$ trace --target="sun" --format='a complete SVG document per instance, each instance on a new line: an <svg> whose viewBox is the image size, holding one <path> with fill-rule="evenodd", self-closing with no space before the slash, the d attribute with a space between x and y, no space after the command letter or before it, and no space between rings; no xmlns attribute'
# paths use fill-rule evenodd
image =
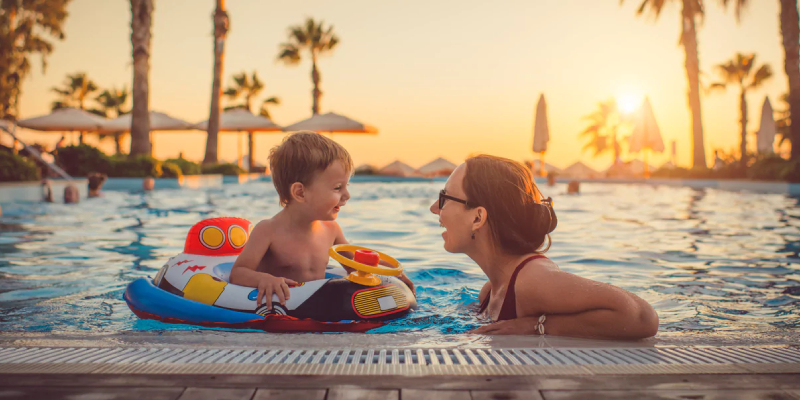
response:
<svg viewBox="0 0 800 400"><path fill-rule="evenodd" d="M616 99L619 110L624 114L630 114L634 112L638 109L642 102L642 97L631 93L623 93L616 96Z"/></svg>

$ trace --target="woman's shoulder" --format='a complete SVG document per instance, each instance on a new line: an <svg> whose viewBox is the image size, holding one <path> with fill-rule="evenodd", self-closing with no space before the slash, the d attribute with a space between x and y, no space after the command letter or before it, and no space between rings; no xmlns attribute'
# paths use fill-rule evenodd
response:
<svg viewBox="0 0 800 400"><path fill-rule="evenodd" d="M548 275L561 272L561 271L557 264L549 258L543 255L539 257L528 259L518 272L516 281L514 285L516 290L521 287L526 288L530 288L539 284L542 284L546 277Z"/></svg>

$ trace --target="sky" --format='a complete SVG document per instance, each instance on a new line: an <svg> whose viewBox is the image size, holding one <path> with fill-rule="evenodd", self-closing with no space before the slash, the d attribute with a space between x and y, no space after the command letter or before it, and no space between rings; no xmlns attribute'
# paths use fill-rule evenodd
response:
<svg viewBox="0 0 800 400"><path fill-rule="evenodd" d="M416 167L441 156L459 164L470 154L485 153L521 160L532 159L532 131L536 102L542 92L547 100L551 138L545 161L562 168L580 160L599 170L611 164L611 155L598 156L581 150L585 141L578 136L588 123L583 117L596 109L598 102L612 98L636 102L649 97L667 149L676 140L678 165L691 164L691 123L686 96L687 87L683 49L679 46L680 2L669 3L659 19L635 14L641 0L550 0L491 1L453 0L388 2L363 0L270 2L255 0L227 0L226 5L230 19L223 70L224 88L232 85L232 74L256 71L266 87L255 103L276 95L282 102L271 111L275 123L288 125L311 116L311 66L306 57L298 67L276 62L280 43L286 40L288 27L312 17L333 25L341 41L332 54L318 61L321 74L321 112L333 111L378 127L378 136L337 134L332 137L350 151L356 164L384 165L398 159ZM20 111L21 119L48 113L57 95L50 89L63 83L67 74L84 72L102 88L131 86L130 3L122 0L71 0L64 41L56 42L45 73L34 58L35 68L23 84ZM194 123L208 119L213 66L213 0L154 0L150 81L150 108ZM765 95L780 109L780 96L788 91L779 26L779 1L753 1L738 25L732 9L724 11L717 1L708 1L706 18L698 33L701 78L706 84L720 79L714 66L732 59L737 52L757 53L756 65L770 64L774 75L762 88L748 92L749 132L756 132ZM731 152L739 143L738 88L733 88L701 97L708 163L715 149ZM154 157L183 156L200 162L204 155L206 132L154 132ZM284 134L266 133L256 135L256 161L265 164L269 149L279 143ZM237 133L220 133L220 159L236 160L238 152ZM23 138L52 146L61 135L25 132ZM668 154L650 156L651 163L658 166L670 158ZM98 143L104 151L114 151L111 140ZM86 141L98 145L94 137Z"/></svg>

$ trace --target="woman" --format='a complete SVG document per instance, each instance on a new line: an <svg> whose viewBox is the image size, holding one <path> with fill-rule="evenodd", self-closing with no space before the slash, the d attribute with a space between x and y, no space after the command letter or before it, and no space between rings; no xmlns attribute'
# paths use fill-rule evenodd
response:
<svg viewBox="0 0 800 400"><path fill-rule="evenodd" d="M431 212L438 215L443 231L444 249L452 253L465 253L477 263L489 279L480 292L481 312L496 322L472 331L481 334L543 334L610 339L639 339L654 336L658 328L658 316L650 305L636 295L611 285L593 281L563 271L543 254L550 246L549 233L555 229L557 221L550 199L543 199L534 182L530 171L517 162L499 157L480 155L468 159L454 170L440 193L439 200L430 207Z"/></svg>

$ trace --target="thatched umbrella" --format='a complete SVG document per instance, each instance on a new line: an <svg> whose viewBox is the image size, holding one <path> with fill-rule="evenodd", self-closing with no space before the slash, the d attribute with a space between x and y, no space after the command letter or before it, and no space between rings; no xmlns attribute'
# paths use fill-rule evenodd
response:
<svg viewBox="0 0 800 400"><path fill-rule="evenodd" d="M153 142L152 133L156 131L181 131L194 129L192 124L188 122L168 115L168 114L155 111L149 111L150 129L150 133L151 153ZM132 118L132 114L128 113L111 120L106 121L101 128L100 133L113 133L117 134L131 131ZM117 143L119 152L119 142L117 137Z"/></svg>
<svg viewBox="0 0 800 400"><path fill-rule="evenodd" d="M53 111L49 114L30 118L19 121L17 125L24 128L48 132L59 132L76 131L80 132L79 138L79 142L83 144L83 132L98 132L106 121L104 118L76 108L62 108Z"/></svg>
<svg viewBox="0 0 800 400"><path fill-rule="evenodd" d="M255 162L254 149L254 132L282 132L283 128L276 124L268 118L260 115L255 115L243 108L237 108L228 110L223 112L220 117L219 132L248 132L248 148L249 152L248 163L248 171L252 170ZM195 125L196 129L206 130L208 125L208 121L203 121ZM241 135L239 140L238 159L240 163L242 158L241 139Z"/></svg>
<svg viewBox="0 0 800 400"><path fill-rule="evenodd" d="M309 118L288 126L284 127L284 131L314 131L320 133L345 133L368 134L378 134L378 129L374 127L333 112L323 114L317 114Z"/></svg>

